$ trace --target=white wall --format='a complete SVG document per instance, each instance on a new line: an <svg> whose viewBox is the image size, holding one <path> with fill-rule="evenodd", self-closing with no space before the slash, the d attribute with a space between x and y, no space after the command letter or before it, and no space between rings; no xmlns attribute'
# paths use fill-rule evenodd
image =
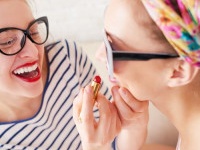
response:
<svg viewBox="0 0 200 150"><path fill-rule="evenodd" d="M35 0L35 4L31 4L34 6L36 3L37 11L40 15L48 15L49 20L50 24L50 30L54 37L59 37L62 35L66 35L64 36L69 37L78 41L84 42L85 41L96 41L101 40L101 37L103 25L103 15L105 7L107 4L108 0Z"/></svg>

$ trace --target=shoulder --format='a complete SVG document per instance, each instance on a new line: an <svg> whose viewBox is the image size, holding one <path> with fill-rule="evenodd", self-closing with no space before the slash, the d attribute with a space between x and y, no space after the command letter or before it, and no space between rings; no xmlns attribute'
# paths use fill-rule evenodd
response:
<svg viewBox="0 0 200 150"><path fill-rule="evenodd" d="M59 39L61 40L50 41L52 42L47 42L45 45L45 50L48 50L46 51L53 49L57 48L55 47L59 48L63 47L67 52L68 53L72 52L73 51L80 51L81 48L80 47L77 43L77 42L72 40L66 39Z"/></svg>
<svg viewBox="0 0 200 150"><path fill-rule="evenodd" d="M48 42L45 46L45 50L48 54L50 51L50 55L52 52L53 54L58 53L58 52L63 54L63 55L67 56L70 61L75 61L73 60L77 61L82 58L82 57L86 55L87 54L83 53L82 49L79 44L75 41L67 39L62 39L60 40L55 41L51 42Z"/></svg>

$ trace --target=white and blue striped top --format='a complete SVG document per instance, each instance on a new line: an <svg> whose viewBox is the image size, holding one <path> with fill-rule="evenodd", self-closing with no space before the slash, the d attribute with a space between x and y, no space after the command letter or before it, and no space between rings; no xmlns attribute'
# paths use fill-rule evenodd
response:
<svg viewBox="0 0 200 150"><path fill-rule="evenodd" d="M48 61L49 66L48 71L48 75L45 87L41 106L39 110L36 115L31 118L24 120L12 122L0 122L0 149L4 149L23 150L25 149L30 150L36 149L41 150L72 150L81 149L81 143L79 135L72 118L72 103L75 97L78 93L80 88L90 83L96 73L96 70L87 56L82 50L77 48L75 42L69 42L66 40L62 40L46 46L46 53ZM103 83L101 90L108 98L110 98L110 94L107 87ZM99 113L95 112L97 115Z"/></svg>

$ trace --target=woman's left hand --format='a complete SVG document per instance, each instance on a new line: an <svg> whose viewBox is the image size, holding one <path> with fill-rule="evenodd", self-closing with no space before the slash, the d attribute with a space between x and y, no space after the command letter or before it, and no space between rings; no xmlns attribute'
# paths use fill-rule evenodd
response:
<svg viewBox="0 0 200 150"><path fill-rule="evenodd" d="M127 89L123 87L115 86L113 87L112 88L112 92L113 98L112 103L116 105L121 122L121 131L119 135L118 134L117 143L118 149L126 150L130 150L135 149L133 150L141 149L141 148L145 142L147 135L147 129L148 125L149 115L148 109L149 103L148 101L141 101L135 98L133 94Z"/></svg>
<svg viewBox="0 0 200 150"><path fill-rule="evenodd" d="M73 117L77 127L79 133L81 137L83 149L92 150L104 150L109 149L111 148L111 144L114 139L117 135L121 129L121 123L117 113L117 111L114 104L113 104L102 95L98 93L97 100L99 112L100 117L98 121L94 118L93 112L94 102L93 95L93 91L91 86L87 86L86 88L81 90L79 94L74 101L73 106Z"/></svg>

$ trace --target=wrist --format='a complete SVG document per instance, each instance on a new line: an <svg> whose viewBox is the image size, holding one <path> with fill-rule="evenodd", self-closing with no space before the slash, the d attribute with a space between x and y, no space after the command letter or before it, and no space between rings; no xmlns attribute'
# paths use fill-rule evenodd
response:
<svg viewBox="0 0 200 150"><path fill-rule="evenodd" d="M147 128L146 128L142 130L134 130L128 129L130 130L124 129L123 129L117 137L115 143L116 148L117 146L117 150L130 150L134 149L135 150L141 150L146 140L147 134Z"/></svg>

